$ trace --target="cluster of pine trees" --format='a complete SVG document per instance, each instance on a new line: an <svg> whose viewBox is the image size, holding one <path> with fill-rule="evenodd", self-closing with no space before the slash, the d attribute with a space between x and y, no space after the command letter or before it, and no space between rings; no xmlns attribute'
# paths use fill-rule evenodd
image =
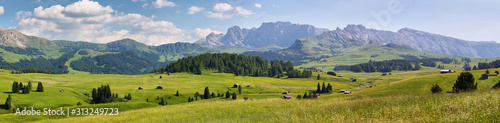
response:
<svg viewBox="0 0 500 123"><path fill-rule="evenodd" d="M223 53L207 53L196 56L191 56L183 58L164 67L151 71L151 73L179 72L187 72L197 74L202 74L202 69L212 69L217 70L222 73L232 73L238 76L254 76L283 77L284 72L293 73L294 69L293 67L293 63L280 60L273 60L269 61L257 56L248 56L235 54ZM302 73L299 75L302 76Z"/></svg>
<svg viewBox="0 0 500 123"><path fill-rule="evenodd" d="M11 88L12 93L17 93L21 90L23 90L22 93L25 94L29 94L32 89L32 84L30 80L27 85L23 85L23 83L22 82L18 82L14 81L12 85L12 90ZM43 87L40 81L38 84L37 91L39 92L43 92Z"/></svg>
<svg viewBox="0 0 500 123"><path fill-rule="evenodd" d="M93 88L92 93L92 104L107 103L112 102L113 100L118 98L118 94L112 93L110 88L109 85L100 85L102 86L97 88ZM129 95L130 97L125 96L127 100L128 99L131 98L130 93Z"/></svg>
<svg viewBox="0 0 500 123"><path fill-rule="evenodd" d="M306 91L302 97L302 95L298 95L297 98L298 99L317 99L318 96L316 92L309 93L309 95Z"/></svg>
<svg viewBox="0 0 500 123"><path fill-rule="evenodd" d="M416 59L412 60L402 59L393 60L377 61L348 66L335 66L334 71L346 70L356 72L390 72L393 70L405 71L412 70L417 70L421 69L420 63L422 63L422 66L435 67L436 67L436 62L440 61L441 62L447 64L448 64L452 62L458 62L454 59L446 58L428 58L424 59Z"/></svg>
<svg viewBox="0 0 500 123"><path fill-rule="evenodd" d="M317 91L315 92L320 93L328 93L333 90L333 89L330 83L329 82L327 86L325 86L325 82L323 82L321 87L319 82L317 85Z"/></svg>

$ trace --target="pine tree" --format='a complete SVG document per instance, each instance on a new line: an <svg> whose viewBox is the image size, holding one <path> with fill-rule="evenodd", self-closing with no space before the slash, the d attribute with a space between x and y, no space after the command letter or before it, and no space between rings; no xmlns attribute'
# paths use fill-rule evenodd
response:
<svg viewBox="0 0 500 123"><path fill-rule="evenodd" d="M191 97L188 97L188 102L191 102Z"/></svg>
<svg viewBox="0 0 500 123"><path fill-rule="evenodd" d="M179 96L179 92L178 89L175 95L175 96Z"/></svg>
<svg viewBox="0 0 500 123"><path fill-rule="evenodd" d="M308 96L307 92L305 92L303 98L306 99L308 98Z"/></svg>
<svg viewBox="0 0 500 123"><path fill-rule="evenodd" d="M22 87L24 88L23 93L24 94L29 94L30 92L29 87L27 86Z"/></svg>
<svg viewBox="0 0 500 123"><path fill-rule="evenodd" d="M471 73L467 72L462 72L457 79L455 84L453 86L452 91L455 92L462 92L476 90L477 88L477 81L476 83L474 77Z"/></svg>
<svg viewBox="0 0 500 123"><path fill-rule="evenodd" d="M301 95L296 95L298 96L295 98L300 99L303 97Z"/></svg>
<svg viewBox="0 0 500 123"><path fill-rule="evenodd" d="M237 97L236 93L233 93L232 95L232 99L235 100L237 99Z"/></svg>
<svg viewBox="0 0 500 123"><path fill-rule="evenodd" d="M322 85L322 90L321 91L322 93L326 93L327 92L324 81Z"/></svg>
<svg viewBox="0 0 500 123"><path fill-rule="evenodd" d="M487 68L486 73L486 74L490 74L490 72Z"/></svg>
<svg viewBox="0 0 500 123"><path fill-rule="evenodd" d="M229 91L227 91L226 94L226 98L230 98L230 96L231 96Z"/></svg>
<svg viewBox="0 0 500 123"><path fill-rule="evenodd" d="M214 92L212 92L211 97L211 98L215 98L215 96Z"/></svg>
<svg viewBox="0 0 500 123"><path fill-rule="evenodd" d="M127 97L128 100L131 100L132 98L130 92Z"/></svg>
<svg viewBox="0 0 500 123"><path fill-rule="evenodd" d="M315 92L321 92L321 90L320 83L318 81L317 87L317 91Z"/></svg>
<svg viewBox="0 0 500 123"><path fill-rule="evenodd" d="M44 90L43 86L41 82L38 82L37 91L40 92L44 92Z"/></svg>
<svg viewBox="0 0 500 123"><path fill-rule="evenodd" d="M12 98L10 94L9 94L7 99L6 100L4 107L5 106L4 108L8 110L10 110L12 107Z"/></svg>
<svg viewBox="0 0 500 123"><path fill-rule="evenodd" d="M147 102L149 102L149 99L146 99Z"/></svg>
<svg viewBox="0 0 500 123"><path fill-rule="evenodd" d="M312 97L314 99L318 98L317 97L317 93L313 92Z"/></svg>
<svg viewBox="0 0 500 123"><path fill-rule="evenodd" d="M209 89L207 86L204 91L204 93L203 97L204 95L203 99L209 99L210 98L210 94Z"/></svg>
<svg viewBox="0 0 500 123"><path fill-rule="evenodd" d="M28 90L31 90L32 89L32 85L31 81L29 81L28 86Z"/></svg>
<svg viewBox="0 0 500 123"><path fill-rule="evenodd" d="M317 79L318 80L320 80L320 74L318 74Z"/></svg>
<svg viewBox="0 0 500 123"><path fill-rule="evenodd" d="M241 86L238 86L238 91L240 95L242 90Z"/></svg>
<svg viewBox="0 0 500 123"><path fill-rule="evenodd" d="M18 93L20 89L19 88L18 82L14 81L12 87L12 93Z"/></svg>
<svg viewBox="0 0 500 123"><path fill-rule="evenodd" d="M81 106L82 104L83 103L79 102L78 101L77 106Z"/></svg>
<svg viewBox="0 0 500 123"><path fill-rule="evenodd" d="M164 106L165 105L164 100L165 99L161 98L161 102L160 100L159 105L160 105Z"/></svg>

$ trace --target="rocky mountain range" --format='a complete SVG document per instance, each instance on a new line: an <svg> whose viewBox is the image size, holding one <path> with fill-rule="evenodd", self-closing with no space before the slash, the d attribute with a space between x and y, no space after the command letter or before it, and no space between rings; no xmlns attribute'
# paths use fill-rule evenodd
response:
<svg viewBox="0 0 500 123"><path fill-rule="evenodd" d="M228 29L226 34L218 34L210 33L206 38L198 40L196 43L200 44L204 46L217 46L224 45L239 46L251 48L259 48L273 46L283 47L287 47L293 44L296 39L305 37L314 36L321 34L328 31L328 29L321 28L317 28L311 25L301 24L293 24L290 22L283 22L280 21L276 22L272 22L264 23L258 28L247 29L245 28L241 28L238 26L234 26Z"/></svg>
<svg viewBox="0 0 500 123"><path fill-rule="evenodd" d="M291 46L287 49L291 51L299 51L304 54L311 55L331 54L337 52L342 52L343 49L352 47L361 46L371 41L375 41L386 44L390 43L406 45L418 50L431 53L449 55L480 57L500 57L500 54L495 52L500 50L500 43L492 42L486 42L482 41L480 42L463 40L451 37L425 32L407 28L403 28L396 32L371 29L368 29L361 25L348 25L343 29L338 28L335 30L329 31L317 36L308 37L299 39Z"/></svg>

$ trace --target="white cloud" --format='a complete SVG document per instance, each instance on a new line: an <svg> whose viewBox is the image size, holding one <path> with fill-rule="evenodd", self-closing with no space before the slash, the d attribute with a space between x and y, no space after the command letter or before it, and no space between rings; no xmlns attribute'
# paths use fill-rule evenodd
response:
<svg viewBox="0 0 500 123"><path fill-rule="evenodd" d="M143 2L148 0L132 0L132 2Z"/></svg>
<svg viewBox="0 0 500 123"><path fill-rule="evenodd" d="M244 9L243 7L239 6L237 7L236 7L235 11L237 15L241 15L247 17L248 15L255 14L250 10Z"/></svg>
<svg viewBox="0 0 500 123"><path fill-rule="evenodd" d="M2 6L0 6L0 14L1 16L4 12L4 7Z"/></svg>
<svg viewBox="0 0 500 123"><path fill-rule="evenodd" d="M29 11L18 11L16 14L16 20L19 20L32 17L32 13Z"/></svg>
<svg viewBox="0 0 500 123"><path fill-rule="evenodd" d="M146 7L150 4L146 3L142 5L142 8L148 8Z"/></svg>
<svg viewBox="0 0 500 123"><path fill-rule="evenodd" d="M263 5L257 3L253 5L257 8L261 8L262 6Z"/></svg>
<svg viewBox="0 0 500 123"><path fill-rule="evenodd" d="M151 4L153 8L157 8L168 7L174 7L176 4L172 2L165 0L157 0L151 3Z"/></svg>
<svg viewBox="0 0 500 123"><path fill-rule="evenodd" d="M223 11L228 11L234 8L229 4L227 3L217 3L213 8L214 11L225 12Z"/></svg>
<svg viewBox="0 0 500 123"><path fill-rule="evenodd" d="M182 30L178 28L171 22L161 20L159 21L154 21L155 16L147 17L140 14L131 13L117 12L110 7L104 7L96 2L92 2L84 0L73 3L67 6L55 5L47 8L39 7L35 8L32 12L28 11L20 11L16 13L16 19L18 19L18 25L14 28L28 35L32 35L51 39L60 40L86 41L98 43L105 43L126 38L130 38L149 45L159 45L167 43L182 42L193 42L197 39L193 37L197 37L211 30L209 29ZM80 10L82 6L93 10ZM113 29L117 25L122 29L116 30ZM98 13L90 13L92 12L100 12ZM192 34L195 33L199 35Z"/></svg>
<svg viewBox="0 0 500 123"><path fill-rule="evenodd" d="M197 12L203 11L205 9L202 7L193 6L188 9L188 14L190 14L191 15L196 13Z"/></svg>
<svg viewBox="0 0 500 123"><path fill-rule="evenodd" d="M213 11L210 11L206 12L206 16L209 18L225 19L229 19L237 15L241 15L245 17L247 17L255 13L250 10L246 9L240 6L234 7L226 3L218 3L213 7ZM233 10L234 8L234 12L229 10Z"/></svg>
<svg viewBox="0 0 500 123"><path fill-rule="evenodd" d="M91 17L106 14L113 12L114 10L109 6L104 7L102 6L97 2L86 0L81 0L83 1L76 2L65 7L63 11L63 14L68 17Z"/></svg>
<svg viewBox="0 0 500 123"><path fill-rule="evenodd" d="M224 19L228 19L232 18L232 15L231 14L227 14L214 12L209 11L207 14L207 17L211 18Z"/></svg>

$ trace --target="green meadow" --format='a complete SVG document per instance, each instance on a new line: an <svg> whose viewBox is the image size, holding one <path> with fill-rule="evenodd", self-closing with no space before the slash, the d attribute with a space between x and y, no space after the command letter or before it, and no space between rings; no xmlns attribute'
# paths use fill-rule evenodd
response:
<svg viewBox="0 0 500 123"><path fill-rule="evenodd" d="M443 94L447 91L451 91L453 84L460 73L459 68L456 73L440 74L438 69L425 69L417 71L394 71L389 75L382 76L382 73L355 73L347 71L336 72L344 77L331 76L321 72L314 72L312 78L279 78L240 76L224 73L218 73L214 70L205 70L202 75L194 75L189 73L159 74L127 75L101 74L10 74L10 71L0 72L0 99L5 99L12 94L14 107L32 107L36 109L65 107L76 108L120 108L119 116L72 116L68 118L64 116L24 116L16 115L8 110L0 109L0 122L24 122L28 121L51 122L104 122L239 122L342 122L462 122L473 121L498 122L497 118L500 99L500 91L490 91L491 87L499 81L500 77L493 76L485 80L478 80L485 70L472 71L478 83L478 92L455 94ZM102 85L109 85L113 93L117 93L121 98L130 93L133 98L127 102L118 102L103 104L89 104L91 90ZM210 92L224 94L228 91L237 94L237 100L230 100L220 97L189 102L188 97L193 97L196 92L203 93L205 87L209 87ZM23 82L24 86L31 80L35 89L38 82L42 82L46 92L35 92L34 90L29 94L10 93L13 80L14 81ZM316 99L296 99L297 95L316 91L318 82L333 85L333 92L323 94ZM435 83L444 89L442 94L432 94L429 89ZM291 100L281 100L282 91L290 91ZM242 94L238 94L238 88L230 88L235 84L242 85ZM165 99L167 106L160 106L157 97ZM340 89L352 90L352 94L337 93ZM174 96L178 90L181 96ZM491 73L500 69L490 69ZM319 73L321 80L315 79ZM353 83L350 78L358 79ZM155 89L161 85L164 89ZM77 106L78 101L84 105ZM139 91L138 87L145 88ZM243 100L246 96L249 100Z"/></svg>

